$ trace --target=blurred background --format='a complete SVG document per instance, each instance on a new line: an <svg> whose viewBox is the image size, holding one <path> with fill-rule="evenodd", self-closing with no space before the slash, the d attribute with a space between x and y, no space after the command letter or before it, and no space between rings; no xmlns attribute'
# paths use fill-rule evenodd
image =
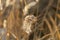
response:
<svg viewBox="0 0 60 40"><path fill-rule="evenodd" d="M0 40L60 40L60 0L0 0Z"/></svg>

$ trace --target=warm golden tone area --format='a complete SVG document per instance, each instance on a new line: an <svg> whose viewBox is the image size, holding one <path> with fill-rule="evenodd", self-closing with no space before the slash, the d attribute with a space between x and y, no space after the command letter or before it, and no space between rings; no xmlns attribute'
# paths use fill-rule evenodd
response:
<svg viewBox="0 0 60 40"><path fill-rule="evenodd" d="M60 40L60 0L0 0L0 40Z"/></svg>

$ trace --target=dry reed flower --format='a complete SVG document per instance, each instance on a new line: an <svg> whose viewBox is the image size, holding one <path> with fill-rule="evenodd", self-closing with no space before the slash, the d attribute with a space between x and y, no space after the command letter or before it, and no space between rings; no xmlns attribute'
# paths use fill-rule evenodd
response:
<svg viewBox="0 0 60 40"><path fill-rule="evenodd" d="M8 7L10 5L14 5L15 1L15 0L10 1L12 0L6 0L6 7Z"/></svg>
<svg viewBox="0 0 60 40"><path fill-rule="evenodd" d="M3 27L6 28L7 22L7 20L4 20L3 23Z"/></svg>
<svg viewBox="0 0 60 40"><path fill-rule="evenodd" d="M30 15L26 16L23 22L23 26L22 26L24 31L28 34L31 34L29 33L33 31L31 29L33 22L34 24L37 20L37 19L34 15Z"/></svg>
<svg viewBox="0 0 60 40"><path fill-rule="evenodd" d="M32 2L28 4L24 7L23 12L24 14L23 15L29 14L28 13L28 11L29 9L37 4L37 2L33 1L35 2Z"/></svg>
<svg viewBox="0 0 60 40"><path fill-rule="evenodd" d="M1 0L0 1L0 10L2 10L3 9Z"/></svg>

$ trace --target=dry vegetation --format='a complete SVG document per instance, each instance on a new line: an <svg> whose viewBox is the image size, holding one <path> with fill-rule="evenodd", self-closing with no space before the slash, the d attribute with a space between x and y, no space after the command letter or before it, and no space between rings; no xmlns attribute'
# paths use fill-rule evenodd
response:
<svg viewBox="0 0 60 40"><path fill-rule="evenodd" d="M60 0L0 0L0 40L60 40Z"/></svg>

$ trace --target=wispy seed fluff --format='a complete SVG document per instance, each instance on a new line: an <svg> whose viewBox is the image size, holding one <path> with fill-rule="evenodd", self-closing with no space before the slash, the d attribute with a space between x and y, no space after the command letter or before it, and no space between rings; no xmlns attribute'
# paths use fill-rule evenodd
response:
<svg viewBox="0 0 60 40"><path fill-rule="evenodd" d="M22 27L24 31L28 34L33 31L31 29L33 22L34 24L37 20L37 18L33 15L29 15L27 16L26 16L23 22L23 26Z"/></svg>

